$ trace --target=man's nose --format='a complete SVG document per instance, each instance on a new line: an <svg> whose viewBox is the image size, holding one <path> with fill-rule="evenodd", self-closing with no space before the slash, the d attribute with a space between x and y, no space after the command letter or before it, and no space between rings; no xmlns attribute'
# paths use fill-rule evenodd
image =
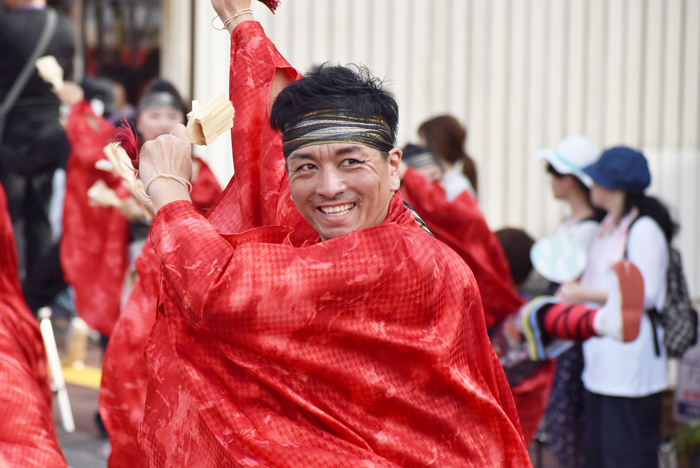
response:
<svg viewBox="0 0 700 468"><path fill-rule="evenodd" d="M346 186L341 173L336 168L323 168L320 172L319 183L317 184L316 191L317 195L323 196L325 198L331 199L341 193L345 192Z"/></svg>

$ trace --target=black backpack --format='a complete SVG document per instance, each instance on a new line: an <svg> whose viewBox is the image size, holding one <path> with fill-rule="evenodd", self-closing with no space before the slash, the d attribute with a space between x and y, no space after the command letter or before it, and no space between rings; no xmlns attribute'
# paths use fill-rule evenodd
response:
<svg viewBox="0 0 700 468"><path fill-rule="evenodd" d="M669 244L669 260L667 274L667 285L665 302L661 311L652 311L651 315L654 326L658 322L664 329L664 346L669 357L678 358L682 356L687 349L696 344L698 332L698 315L693 306L688 290L682 265L682 260L680 252ZM657 357L660 353L656 335L654 332L655 348Z"/></svg>
<svg viewBox="0 0 700 468"><path fill-rule="evenodd" d="M668 266L666 276L666 296L663 308L659 312L655 307L647 311L655 331L658 324L664 328L664 346L668 357L675 358L681 358L686 350L696 344L698 336L698 312L694 309L689 293L682 264L681 252L668 243ZM654 331L653 338L656 357L661 355L657 335ZM627 249L625 249L625 258L627 258Z"/></svg>

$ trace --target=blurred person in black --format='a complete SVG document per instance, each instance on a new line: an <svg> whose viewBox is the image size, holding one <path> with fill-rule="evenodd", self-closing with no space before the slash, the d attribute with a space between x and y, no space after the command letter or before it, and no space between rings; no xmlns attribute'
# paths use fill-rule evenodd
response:
<svg viewBox="0 0 700 468"><path fill-rule="evenodd" d="M62 127L59 122L59 100L52 91L50 84L44 82L34 68L32 74L6 117L0 145L0 181L7 193L8 205L14 228L21 268L24 272L23 289L28 302L33 310L45 304L39 279L44 259L53 245L52 235L48 217L49 206L52 190L52 177L56 168L64 166L69 150L69 145ZM5 0L0 17L0 100L4 100L37 44L47 21L49 9L45 0ZM53 55L69 76L75 47L75 34L73 25L67 16L59 14L56 29L43 55Z"/></svg>

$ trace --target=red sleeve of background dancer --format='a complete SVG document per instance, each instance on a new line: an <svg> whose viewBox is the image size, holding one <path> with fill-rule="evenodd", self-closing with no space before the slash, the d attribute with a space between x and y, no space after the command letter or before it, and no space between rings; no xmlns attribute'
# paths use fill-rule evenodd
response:
<svg viewBox="0 0 700 468"><path fill-rule="evenodd" d="M127 267L127 250L129 231L128 222L116 208L89 207L87 191L99 179L105 180L109 186L120 189L120 181L112 175L94 168L95 161L104 158L102 150L113 138L113 131L106 121L95 116L89 103L83 102L73 106L66 129L71 148L68 165L63 217L63 229L60 254L65 280L74 287L76 295L76 311L90 326L108 337L119 315L123 276Z"/></svg>
<svg viewBox="0 0 700 468"><path fill-rule="evenodd" d="M522 304L522 300L514 289L505 255L496 237L489 228L484 217L475 200L466 191L451 203L447 200L441 187L428 182L416 171L409 168L404 177L402 191L411 205L426 223L437 239L447 244L463 258L474 274L482 296L487 326L491 326L517 310Z"/></svg>
<svg viewBox="0 0 700 468"><path fill-rule="evenodd" d="M200 159L196 158L200 165L196 178L192 182L192 191L190 195L193 204L199 213L203 214L209 211L216 201L221 195L222 189L220 184L206 163Z"/></svg>
<svg viewBox="0 0 700 468"><path fill-rule="evenodd" d="M0 185L0 363L0 434L0 452L9 466L66 466L58 445L51 410L51 394L46 366L45 352L36 320L24 301L20 287L14 239L4 192Z"/></svg>

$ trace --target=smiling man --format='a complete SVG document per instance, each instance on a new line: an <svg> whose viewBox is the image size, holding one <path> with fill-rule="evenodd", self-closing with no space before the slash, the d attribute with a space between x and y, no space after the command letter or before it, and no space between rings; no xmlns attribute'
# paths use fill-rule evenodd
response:
<svg viewBox="0 0 700 468"><path fill-rule="evenodd" d="M233 131L235 178L205 218L193 210L183 179L190 178L190 148L184 126L142 147L140 173L157 211L150 234L163 275L158 317L148 345L149 387L140 440L151 466L399 467L530 467L508 385L487 337L482 306L474 277L459 256L422 230L398 193L401 152L394 144L399 112L394 97L362 68L324 67L304 79L286 63L248 12L246 0L213 1L221 18L235 17L228 25L232 33L231 98L237 113ZM268 101L286 84L268 115Z"/></svg>

